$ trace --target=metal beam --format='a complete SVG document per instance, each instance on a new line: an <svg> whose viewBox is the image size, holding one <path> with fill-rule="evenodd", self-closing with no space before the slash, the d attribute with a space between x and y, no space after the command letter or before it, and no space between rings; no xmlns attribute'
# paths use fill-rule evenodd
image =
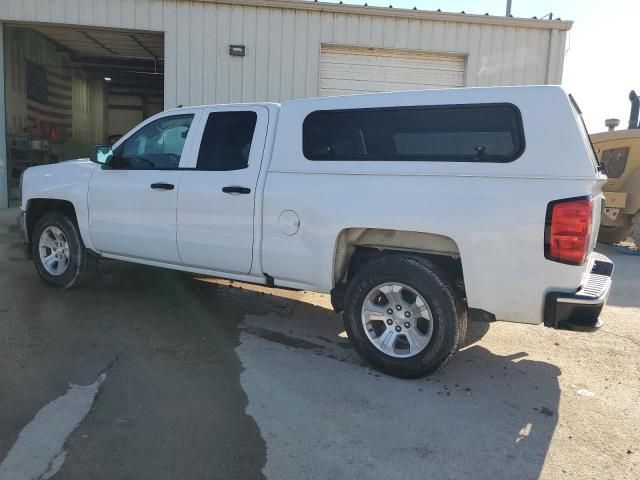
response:
<svg viewBox="0 0 640 480"><path fill-rule="evenodd" d="M135 35L131 34L130 33L129 37L144 50L157 62L158 60L157 56L155 55L153 51L152 51L138 39Z"/></svg>
<svg viewBox="0 0 640 480"><path fill-rule="evenodd" d="M6 119L5 96L5 88L4 81L5 77L4 64L4 37L3 24L0 22L0 209L8 208L9 197L8 184L8 154L6 142Z"/></svg>
<svg viewBox="0 0 640 480"><path fill-rule="evenodd" d="M113 55L117 55L117 52L116 52L108 47L85 31L81 31L82 34L88 39L109 53Z"/></svg>
<svg viewBox="0 0 640 480"><path fill-rule="evenodd" d="M72 56L72 61L87 67L92 66L106 68L115 68L133 71L137 71L146 70L150 73L162 73L164 66L164 62L159 59L157 61L153 59L145 58L121 57L123 56L113 57L89 56L82 56L77 54Z"/></svg>
<svg viewBox="0 0 640 480"><path fill-rule="evenodd" d="M148 95L152 96L163 97L163 92L162 87L153 89L148 87L146 88L139 85L131 85L124 84L122 85L115 85L110 87L108 91L107 90L108 95Z"/></svg>

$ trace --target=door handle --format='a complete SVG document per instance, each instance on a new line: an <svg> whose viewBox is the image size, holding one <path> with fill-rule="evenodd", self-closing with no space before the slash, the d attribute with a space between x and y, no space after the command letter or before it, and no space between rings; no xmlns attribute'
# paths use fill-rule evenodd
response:
<svg viewBox="0 0 640 480"><path fill-rule="evenodd" d="M222 190L224 193L233 194L249 194L251 193L251 189L247 187L235 186L226 186L228 187L223 187Z"/></svg>
<svg viewBox="0 0 640 480"><path fill-rule="evenodd" d="M172 190L174 189L174 185L169 183L160 182L151 184L151 188L155 190Z"/></svg>

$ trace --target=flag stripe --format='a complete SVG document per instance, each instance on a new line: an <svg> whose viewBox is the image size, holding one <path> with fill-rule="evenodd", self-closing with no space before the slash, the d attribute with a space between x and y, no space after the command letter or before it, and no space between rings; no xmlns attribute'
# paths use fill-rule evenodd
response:
<svg viewBox="0 0 640 480"><path fill-rule="evenodd" d="M70 95L59 94L51 91L49 91L48 94L51 97L60 100L68 101L69 103L70 104L72 100L72 96Z"/></svg>
<svg viewBox="0 0 640 480"><path fill-rule="evenodd" d="M47 86L49 90L56 89L62 91L69 91L70 89L70 82L69 84L59 83L55 81L48 79L48 84Z"/></svg>
<svg viewBox="0 0 640 480"><path fill-rule="evenodd" d="M71 78L70 76L58 73L52 70L47 70L47 75L58 79L65 82L71 82Z"/></svg>
<svg viewBox="0 0 640 480"><path fill-rule="evenodd" d="M35 113L39 114L40 116L61 119L72 120L72 114L60 113L49 110L39 109L32 105L28 105L28 110Z"/></svg>

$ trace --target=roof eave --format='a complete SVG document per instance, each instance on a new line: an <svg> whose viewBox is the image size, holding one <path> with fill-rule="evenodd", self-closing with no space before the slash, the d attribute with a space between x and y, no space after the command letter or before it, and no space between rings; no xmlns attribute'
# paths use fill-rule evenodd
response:
<svg viewBox="0 0 640 480"><path fill-rule="evenodd" d="M507 27L515 27L545 29L552 29L566 31L571 29L573 22L571 21L534 19L472 14L468 14L394 8L340 4L322 2L294 0L196 0L207 3L214 3L272 8L314 11L401 18L448 22L465 23L484 25L495 25Z"/></svg>

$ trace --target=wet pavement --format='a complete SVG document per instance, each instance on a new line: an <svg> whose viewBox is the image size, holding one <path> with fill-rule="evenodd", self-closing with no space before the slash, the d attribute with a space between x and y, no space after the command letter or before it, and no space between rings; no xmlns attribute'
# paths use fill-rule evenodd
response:
<svg viewBox="0 0 640 480"><path fill-rule="evenodd" d="M180 273L105 261L100 270L101 275L90 287L80 290L58 290L47 286L39 280L31 264L22 260L17 231L6 223L0 227L0 249L8 253L0 262L0 458L4 458L21 430L43 406L66 392L70 384L92 384L103 371L106 377L89 415L69 438L65 446L66 459L55 479L260 478L266 457L265 443L253 418L246 414L247 397L240 384L241 365L235 350L239 343L239 324L246 312L255 311L260 302L235 290L195 281Z"/></svg>

